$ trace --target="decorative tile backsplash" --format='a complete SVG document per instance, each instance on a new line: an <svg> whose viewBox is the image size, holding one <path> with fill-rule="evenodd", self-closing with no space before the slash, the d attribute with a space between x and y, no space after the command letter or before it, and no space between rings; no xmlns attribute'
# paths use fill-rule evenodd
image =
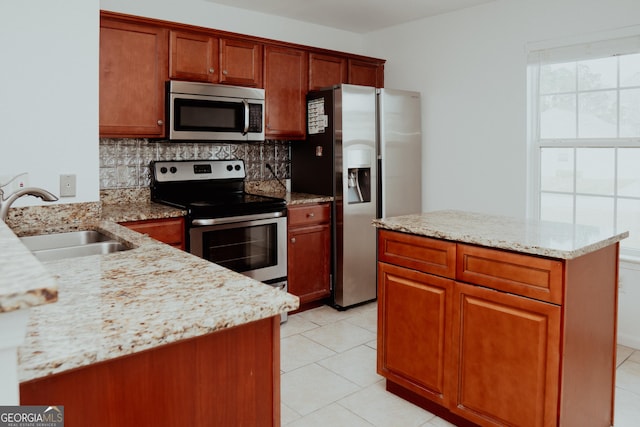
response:
<svg viewBox="0 0 640 427"><path fill-rule="evenodd" d="M263 142L241 143L182 143L150 142L146 139L121 139L101 138L100 143L100 189L150 187L150 174L149 165L152 160L243 159L245 163L247 181L261 181L273 179L272 173L264 166L269 163L274 169L279 179L290 179L290 141L282 141L268 140Z"/></svg>

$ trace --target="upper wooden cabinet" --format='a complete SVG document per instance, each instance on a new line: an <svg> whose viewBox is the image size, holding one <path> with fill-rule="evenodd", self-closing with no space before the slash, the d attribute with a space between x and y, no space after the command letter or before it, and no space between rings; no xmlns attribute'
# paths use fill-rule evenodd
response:
<svg viewBox="0 0 640 427"><path fill-rule="evenodd" d="M355 55L171 22L101 11L100 30L100 137L144 137L161 139L165 137L165 82L171 79L264 88L266 92L265 123L266 138L293 140L306 138L306 92L344 83L383 87L384 60Z"/></svg>
<svg viewBox="0 0 640 427"><path fill-rule="evenodd" d="M262 44L247 41L231 39L221 39L220 44L220 82L230 84L245 86L263 87L263 48Z"/></svg>
<svg viewBox="0 0 640 427"><path fill-rule="evenodd" d="M124 22L112 19L102 18L100 25L99 105L99 118L100 136L107 137L164 137L164 84L168 77L167 64L168 30L158 26Z"/></svg>
<svg viewBox="0 0 640 427"><path fill-rule="evenodd" d="M347 59L343 57L328 55L313 53L309 53L309 90L316 90L347 82Z"/></svg>
<svg viewBox="0 0 640 427"><path fill-rule="evenodd" d="M370 86L380 88L384 87L384 63L380 61L376 62L371 62L354 59L348 59L348 84Z"/></svg>
<svg viewBox="0 0 640 427"><path fill-rule="evenodd" d="M215 83L219 83L219 38L203 34L194 33L179 31L170 31L169 42L169 76L173 79Z"/></svg>
<svg viewBox="0 0 640 427"><path fill-rule="evenodd" d="M265 46L265 99L266 104L265 119L266 125L265 134L267 138L277 138L304 139L306 130L306 105L305 101L308 77L307 52L302 50L272 46Z"/></svg>

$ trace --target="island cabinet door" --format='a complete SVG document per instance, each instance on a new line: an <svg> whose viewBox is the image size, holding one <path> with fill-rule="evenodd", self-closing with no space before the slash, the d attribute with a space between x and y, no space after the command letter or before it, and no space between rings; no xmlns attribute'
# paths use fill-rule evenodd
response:
<svg viewBox="0 0 640 427"><path fill-rule="evenodd" d="M559 383L559 353L561 308L555 305L467 284L456 283L453 300L453 360L454 374L449 377L452 400L449 404L451 411L482 426L509 425L523 427L557 426Z"/></svg>
<svg viewBox="0 0 640 427"><path fill-rule="evenodd" d="M451 299L454 282L451 280L380 262L378 269L379 300L378 305L378 356L377 365L378 373L390 380L422 396L443 405L447 393L445 379L446 366L450 349L450 320Z"/></svg>

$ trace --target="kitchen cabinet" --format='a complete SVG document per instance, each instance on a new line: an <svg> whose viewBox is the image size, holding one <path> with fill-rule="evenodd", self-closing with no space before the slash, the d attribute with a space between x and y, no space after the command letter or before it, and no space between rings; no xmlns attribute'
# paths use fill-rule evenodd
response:
<svg viewBox="0 0 640 427"><path fill-rule="evenodd" d="M379 88L384 87L384 62L372 62L350 58L348 61L348 84L371 86Z"/></svg>
<svg viewBox="0 0 640 427"><path fill-rule="evenodd" d="M142 234L146 234L150 237L162 242L183 250L185 249L185 224L183 216L178 218L155 219L149 220L133 221L120 223L124 226Z"/></svg>
<svg viewBox="0 0 640 427"><path fill-rule="evenodd" d="M164 84L168 77L167 62L168 30L159 26L129 22L103 17L100 22L99 104L99 132L101 137L162 137L164 133Z"/></svg>
<svg viewBox="0 0 640 427"><path fill-rule="evenodd" d="M615 324L618 247L616 243L571 259L557 259L379 229L378 266L379 303L378 338L378 372L387 379L387 389L453 422L489 426L507 425L530 426L611 426L613 418L613 396L615 372Z"/></svg>
<svg viewBox="0 0 640 427"><path fill-rule="evenodd" d="M215 83L219 83L219 38L205 34L171 30L169 37L169 78L174 79L202 82Z"/></svg>
<svg viewBox="0 0 640 427"><path fill-rule="evenodd" d="M301 305L321 300L330 296L330 268L331 256L330 203L296 205L288 207L288 291L299 297Z"/></svg>
<svg viewBox="0 0 640 427"><path fill-rule="evenodd" d="M304 139L306 132L306 89L308 85L308 54L305 50L266 45L265 50L265 98L266 102L265 121L266 125L265 134L267 138L288 139Z"/></svg>
<svg viewBox="0 0 640 427"><path fill-rule="evenodd" d="M308 87L309 91L316 90L347 82L347 59L344 57L315 53L309 53L309 83Z"/></svg>
<svg viewBox="0 0 640 427"><path fill-rule="evenodd" d="M263 88L263 45L259 43L255 42L236 39L230 39L222 38L220 41L220 82L226 84L256 87Z"/></svg>
<svg viewBox="0 0 640 427"><path fill-rule="evenodd" d="M306 133L306 94L309 90L345 83L382 87L384 82L384 60L377 59L211 29L105 11L100 11L100 137L144 137L161 139L166 137L165 120L165 81L172 79L264 88L267 93L265 112L265 136L272 139L303 140Z"/></svg>
<svg viewBox="0 0 640 427"><path fill-rule="evenodd" d="M280 315L142 351L26 382L20 383L20 405L39 405L52 402L65 406L65 423L69 426L111 427L116 426L156 426L160 427L185 426L280 426Z"/></svg>

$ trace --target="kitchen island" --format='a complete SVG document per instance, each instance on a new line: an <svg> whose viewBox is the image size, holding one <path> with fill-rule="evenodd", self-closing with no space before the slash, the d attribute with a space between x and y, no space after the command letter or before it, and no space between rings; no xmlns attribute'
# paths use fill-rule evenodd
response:
<svg viewBox="0 0 640 427"><path fill-rule="evenodd" d="M280 399L279 329L281 312L297 309L298 298L130 230L111 221L82 222L81 228L97 230L123 243L129 250L110 254L72 258L41 263L45 269L57 282L57 303L32 308L25 343L19 349L20 404L64 405L66 426L159 425L279 425ZM55 231L64 231L61 225Z"/></svg>
<svg viewBox="0 0 640 427"><path fill-rule="evenodd" d="M593 227L531 221L459 211L441 211L375 220L378 231L378 372L386 378L387 389L459 425L578 426L613 426L619 243L628 233L611 234Z"/></svg>

